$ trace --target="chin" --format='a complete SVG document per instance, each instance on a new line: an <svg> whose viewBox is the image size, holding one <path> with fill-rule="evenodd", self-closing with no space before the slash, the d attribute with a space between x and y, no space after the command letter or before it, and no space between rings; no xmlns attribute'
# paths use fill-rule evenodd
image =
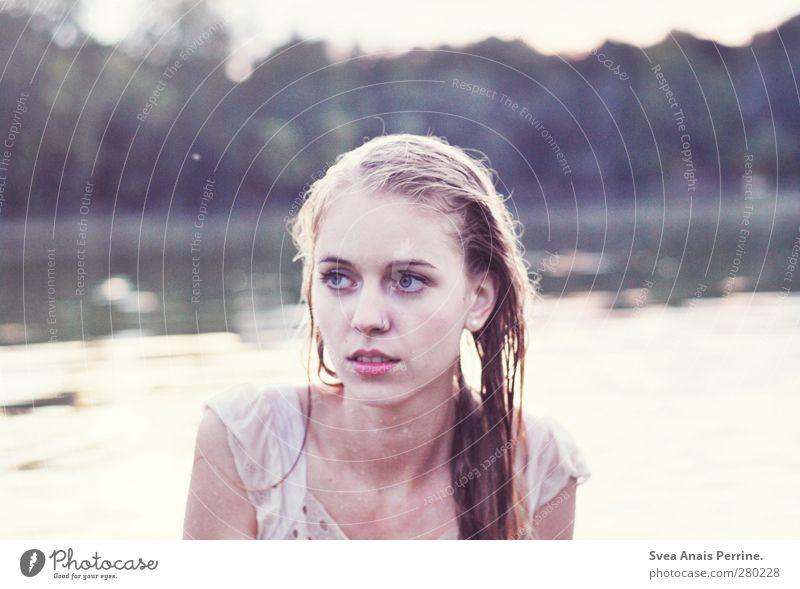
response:
<svg viewBox="0 0 800 589"><path fill-rule="evenodd" d="M345 384L346 397L364 404L376 407L390 407L404 402L416 394L416 388L410 388L406 378L401 382L397 379L390 379L379 377L367 377L351 374L341 381Z"/></svg>

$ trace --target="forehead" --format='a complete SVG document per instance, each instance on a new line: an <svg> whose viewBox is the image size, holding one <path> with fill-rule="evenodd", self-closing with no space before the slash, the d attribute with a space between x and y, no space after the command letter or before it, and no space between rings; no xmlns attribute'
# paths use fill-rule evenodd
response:
<svg viewBox="0 0 800 589"><path fill-rule="evenodd" d="M372 194L361 191L344 192L334 200L322 218L316 245L316 258L334 256L350 260L357 264L384 263L395 259L423 258L441 268L440 264L460 263L462 252L458 229L454 218L439 211L430 205L400 196L386 193Z"/></svg>

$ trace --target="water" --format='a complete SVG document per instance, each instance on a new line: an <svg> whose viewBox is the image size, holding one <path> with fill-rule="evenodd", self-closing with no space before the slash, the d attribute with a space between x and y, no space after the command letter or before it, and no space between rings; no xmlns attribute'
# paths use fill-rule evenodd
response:
<svg viewBox="0 0 800 589"><path fill-rule="evenodd" d="M608 295L581 295L541 300L532 319L533 343L526 372L525 403L535 413L554 416L575 438L592 469L592 477L578 491L575 538L793 538L800 527L800 454L800 435L795 422L800 409L796 356L800 297L765 293L699 301L692 307L641 306L624 312L607 310ZM24 415L0 417L0 484L6 509L0 522L1 538L180 538L196 433L204 398L239 382L302 382L301 347L279 331L260 339L260 345L246 344L231 334L119 339L84 345L80 342L6 349L0 353L4 402L17 391L77 389L85 407L45 407Z"/></svg>
<svg viewBox="0 0 800 589"><path fill-rule="evenodd" d="M291 261L295 253L282 216L252 212L221 214L208 221L199 233L194 224L195 218L177 215L91 217L85 226L74 218L35 219L27 223L6 219L0 239L0 345L54 341L82 341L113 334L160 335L233 331L254 342L255 332L275 327L252 311L299 301L301 263ZM606 208L598 205L577 210L527 211L523 233L530 270L541 275L541 289L552 296L599 290L622 294L608 301L615 306L638 305L628 295L646 285L649 302L680 304L701 288L703 299L743 290L774 291L786 286L784 279L800 221L800 200L789 194L774 203L760 203L748 226L751 230L740 259L737 255L741 211L732 206L720 211L714 204L670 202L668 212L656 204ZM733 271L736 281L727 280Z"/></svg>

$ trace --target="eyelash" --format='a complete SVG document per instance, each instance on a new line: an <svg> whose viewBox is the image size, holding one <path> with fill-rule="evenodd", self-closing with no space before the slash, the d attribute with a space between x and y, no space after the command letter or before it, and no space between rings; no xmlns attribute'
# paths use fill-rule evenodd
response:
<svg viewBox="0 0 800 589"><path fill-rule="evenodd" d="M429 285L430 281L424 277L410 272L401 272L401 279L407 276L409 276L419 281L423 284L423 288L413 291L409 291L397 288L398 291L405 295L415 295L421 293L424 289L424 287ZM331 289L336 291L345 290L344 288L338 288L330 285L329 283L332 277L337 276L341 276L349 279L344 273L334 270L330 270L325 272L321 272L320 277L322 283L330 287Z"/></svg>

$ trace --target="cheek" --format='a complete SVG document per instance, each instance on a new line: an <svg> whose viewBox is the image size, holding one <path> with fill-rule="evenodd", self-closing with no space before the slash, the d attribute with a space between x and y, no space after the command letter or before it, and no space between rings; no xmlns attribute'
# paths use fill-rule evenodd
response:
<svg viewBox="0 0 800 589"><path fill-rule="evenodd" d="M406 331L414 332L412 337L416 338L418 343L423 343L428 348L435 348L439 346L448 346L448 349L458 349L458 343L464 324L467 304L461 290L454 288L447 291L440 291L409 308L407 312L402 314L402 320Z"/></svg>
<svg viewBox="0 0 800 589"><path fill-rule="evenodd" d="M461 317L452 312L442 308L438 313L431 314L418 324L418 328L410 334L415 346L419 347L421 352L437 364L446 361L450 361L458 355L461 335L463 324Z"/></svg>
<svg viewBox="0 0 800 589"><path fill-rule="evenodd" d="M446 337L446 339L458 338L463 327L466 314L466 302L461 295L460 291L451 291L429 301L425 309L421 311L420 315L424 315L424 321L426 325L425 331L432 330Z"/></svg>

